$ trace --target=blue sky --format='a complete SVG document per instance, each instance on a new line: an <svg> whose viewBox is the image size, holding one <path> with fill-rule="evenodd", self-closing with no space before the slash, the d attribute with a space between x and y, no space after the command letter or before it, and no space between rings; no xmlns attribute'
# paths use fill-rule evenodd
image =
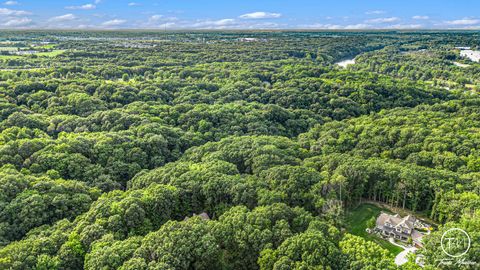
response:
<svg viewBox="0 0 480 270"><path fill-rule="evenodd" d="M30 28L35 29L133 29L229 29L423 29L480 29L480 1L476 0L327 0L152 0L29 0L6 1L0 0L0 29Z"/></svg>

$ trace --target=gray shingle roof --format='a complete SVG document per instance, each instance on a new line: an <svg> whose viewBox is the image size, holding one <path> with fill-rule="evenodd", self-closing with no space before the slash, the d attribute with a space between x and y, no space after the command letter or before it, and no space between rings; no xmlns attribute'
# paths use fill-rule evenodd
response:
<svg viewBox="0 0 480 270"><path fill-rule="evenodd" d="M401 218L398 214L394 215L392 215L382 212L378 218L377 217L376 224L378 226L384 226L387 222L391 224L392 226L396 227L398 226L403 228L414 229L415 217L409 215L403 218Z"/></svg>

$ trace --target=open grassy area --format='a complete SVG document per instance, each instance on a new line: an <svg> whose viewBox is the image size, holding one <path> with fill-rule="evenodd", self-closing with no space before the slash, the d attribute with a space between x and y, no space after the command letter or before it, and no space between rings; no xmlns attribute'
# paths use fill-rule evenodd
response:
<svg viewBox="0 0 480 270"><path fill-rule="evenodd" d="M13 55L0 55L0 60L3 59L19 59L23 56Z"/></svg>
<svg viewBox="0 0 480 270"><path fill-rule="evenodd" d="M35 55L49 57L54 57L59 55L65 52L67 50L54 50L50 52L40 52Z"/></svg>
<svg viewBox="0 0 480 270"><path fill-rule="evenodd" d="M0 47L0 51L10 51L8 52L12 51L16 51L19 49L16 47Z"/></svg>
<svg viewBox="0 0 480 270"><path fill-rule="evenodd" d="M365 203L358 206L358 207L347 212L346 217L346 228L348 232L355 235L360 236L367 240L373 241L389 251L393 254L396 255L402 251L400 247L393 245L387 241L369 234L366 231L367 225L367 221L373 217L377 217L381 211L389 212L388 210L384 209L372 204Z"/></svg>
<svg viewBox="0 0 480 270"><path fill-rule="evenodd" d="M54 44L48 44L46 45L38 46L35 48L49 49L53 49L58 45Z"/></svg>
<svg viewBox="0 0 480 270"><path fill-rule="evenodd" d="M0 71L9 71L13 72L20 71L39 71L48 69L49 68L41 67L24 67L6 68L1 68L0 66Z"/></svg>
<svg viewBox="0 0 480 270"><path fill-rule="evenodd" d="M54 57L64 53L67 50L52 50L54 51L46 52L39 52L35 54L33 54L39 57ZM32 55L0 55L0 59L19 59L31 57Z"/></svg>

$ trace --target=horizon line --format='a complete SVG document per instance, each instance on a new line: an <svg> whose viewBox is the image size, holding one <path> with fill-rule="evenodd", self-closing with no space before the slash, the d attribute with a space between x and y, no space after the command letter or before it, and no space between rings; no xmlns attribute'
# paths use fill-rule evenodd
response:
<svg viewBox="0 0 480 270"><path fill-rule="evenodd" d="M164 32L183 32L187 31L206 32L241 32L239 31L248 32L260 31L265 32L286 32L291 31L312 32L316 31L329 32L356 32L360 31L364 32L387 31L409 31L413 32L418 31L457 31L480 32L480 28L471 29L459 28L414 28L416 29L408 28L367 28L357 29L353 28L349 29L339 29L317 28L312 29L310 28L280 28L276 29L268 28L263 28L253 29L247 28L231 29L233 28L225 29L210 29L188 28L169 29L155 28L86 28L82 29L72 28L19 28L15 29L11 28L0 28L0 31L12 31L10 32L19 31L80 31L88 32L101 31L107 31L111 32L116 31L141 31Z"/></svg>

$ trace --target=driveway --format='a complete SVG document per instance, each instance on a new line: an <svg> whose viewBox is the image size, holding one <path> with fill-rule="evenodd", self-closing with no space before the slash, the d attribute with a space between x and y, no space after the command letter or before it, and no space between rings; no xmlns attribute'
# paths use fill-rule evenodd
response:
<svg viewBox="0 0 480 270"><path fill-rule="evenodd" d="M396 256L395 259L395 264L398 265L402 265L408 262L408 260L407 255L412 252L413 253L418 249L414 247L410 247L412 248L407 248Z"/></svg>
<svg viewBox="0 0 480 270"><path fill-rule="evenodd" d="M402 265L408 262L407 254L412 253L416 252L417 248L413 247L407 248L403 246L396 243L395 242L391 237L389 240L390 244L391 243L404 249L404 250L395 257L395 264L398 265Z"/></svg>

